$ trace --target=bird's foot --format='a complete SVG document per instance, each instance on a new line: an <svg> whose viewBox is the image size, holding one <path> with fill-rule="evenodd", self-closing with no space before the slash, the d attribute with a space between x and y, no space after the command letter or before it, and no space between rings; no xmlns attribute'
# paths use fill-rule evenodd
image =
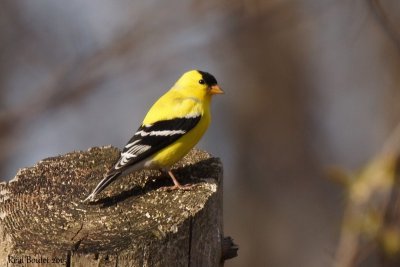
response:
<svg viewBox="0 0 400 267"><path fill-rule="evenodd" d="M192 184L180 185L182 184L175 184L172 186L166 186L161 188L161 190L165 191L182 190L190 190L192 189L194 185Z"/></svg>
<svg viewBox="0 0 400 267"><path fill-rule="evenodd" d="M193 184L191 184L181 185L174 175L171 171L172 170L168 170L167 172L172 180L174 184L173 186L169 186L165 187L162 188L163 191L182 190L191 190L191 189L193 186Z"/></svg>

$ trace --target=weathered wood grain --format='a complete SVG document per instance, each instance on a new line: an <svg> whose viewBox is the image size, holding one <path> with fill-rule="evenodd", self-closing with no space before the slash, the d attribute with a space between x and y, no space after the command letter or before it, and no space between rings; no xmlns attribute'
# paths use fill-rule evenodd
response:
<svg viewBox="0 0 400 267"><path fill-rule="evenodd" d="M219 266L221 259L221 240L223 236L222 219L222 166L219 160L202 151L193 150L179 163L174 167L175 175L184 183L194 183L192 190L186 191L181 190L169 191L162 190L163 186L170 185L170 179L156 171L140 171L118 180L98 196L98 201L91 205L80 203L101 179L107 170L119 155L119 150L112 147L101 147L45 159L34 166L20 170L14 179L7 183L0 183L0 266L19 266L16 261L21 260L26 264L29 256L40 263L24 266ZM60 261L53 264L47 264L45 259Z"/></svg>

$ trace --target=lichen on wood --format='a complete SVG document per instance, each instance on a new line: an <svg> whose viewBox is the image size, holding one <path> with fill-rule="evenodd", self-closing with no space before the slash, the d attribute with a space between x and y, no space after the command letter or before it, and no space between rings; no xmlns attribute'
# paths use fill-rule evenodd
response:
<svg viewBox="0 0 400 267"><path fill-rule="evenodd" d="M90 266L99 263L103 265L123 266L126 262L134 266L141 266L145 263L151 266L161 266L169 261L176 261L176 266L188 266L191 261L195 267L205 259L190 258L191 250L204 250L211 254L210 262L220 262L220 248L208 252L207 245L210 239L219 246L222 233L222 216L220 187L222 176L222 166L219 160L202 151L193 150L181 161L174 166L174 172L181 182L195 184L191 190L180 190L166 191L161 188L171 184L170 179L158 171L147 170L139 171L118 179L98 196L98 201L90 205L81 202L103 177L106 172L119 156L120 150L110 147L91 148L87 151L79 151L60 156L44 159L32 167L21 169L12 181L0 184L0 261L0 265L4 263L9 255L55 255L66 260L70 264L74 262L79 266ZM218 213L213 216L210 212ZM203 211L207 208L212 211Z"/></svg>

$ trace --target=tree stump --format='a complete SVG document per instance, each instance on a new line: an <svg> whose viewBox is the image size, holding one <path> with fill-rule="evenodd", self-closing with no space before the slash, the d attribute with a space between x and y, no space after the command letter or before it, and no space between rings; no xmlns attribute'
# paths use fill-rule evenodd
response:
<svg viewBox="0 0 400 267"><path fill-rule="evenodd" d="M221 266L221 244L223 236L222 213L222 165L219 159L212 157L205 152L193 150L172 169L181 182L194 184L192 190L164 191L162 187L171 184L170 179L157 171L145 170L136 172L119 179L98 196L97 202L90 204L80 203L97 184L119 155L120 150L110 147L91 148L87 151L79 151L60 156L44 159L32 167L21 169L12 181L0 184L0 266Z"/></svg>

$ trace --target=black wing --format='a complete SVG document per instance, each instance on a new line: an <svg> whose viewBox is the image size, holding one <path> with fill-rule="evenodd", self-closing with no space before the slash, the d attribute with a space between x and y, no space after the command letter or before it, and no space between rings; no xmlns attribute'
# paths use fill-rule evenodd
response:
<svg viewBox="0 0 400 267"><path fill-rule="evenodd" d="M195 127L201 119L200 114L199 116L179 118L168 120L159 121L151 125L142 125L136 132L124 148L119 159L115 164L113 168L109 171L109 175L118 172L122 172L131 166L145 159L171 144Z"/></svg>
<svg viewBox="0 0 400 267"><path fill-rule="evenodd" d="M120 176L123 171L152 155L177 140L196 126L202 117L199 114L199 116L180 118L169 120L160 121L150 125L142 125L124 148L120 157L113 167L99 183L93 191L84 201L93 201L96 195L106 188L111 183Z"/></svg>

